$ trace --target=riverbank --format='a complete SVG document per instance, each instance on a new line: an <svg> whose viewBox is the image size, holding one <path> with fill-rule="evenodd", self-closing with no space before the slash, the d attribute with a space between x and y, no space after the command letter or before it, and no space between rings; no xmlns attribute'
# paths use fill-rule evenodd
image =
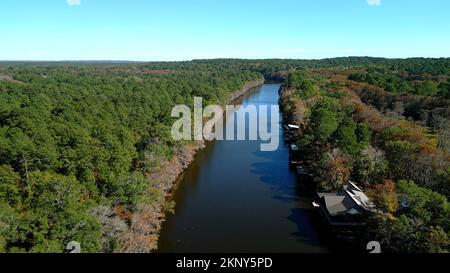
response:
<svg viewBox="0 0 450 273"><path fill-rule="evenodd" d="M132 216L130 222L130 227L119 236L118 240L120 247L119 252L140 253L146 253L151 252L157 249L160 229L162 224L165 220L167 211L171 204L166 202L177 187L177 182L184 171L192 162L196 153L205 147L205 141L196 141L179 147L174 151L174 155L171 160L166 160L160 163L158 170L148 175L149 179L153 182L157 189L163 196L160 201L149 205L144 202L139 203L137 211ZM240 89L230 94L228 102L232 102L245 94L254 88L264 84L264 78L249 82Z"/></svg>

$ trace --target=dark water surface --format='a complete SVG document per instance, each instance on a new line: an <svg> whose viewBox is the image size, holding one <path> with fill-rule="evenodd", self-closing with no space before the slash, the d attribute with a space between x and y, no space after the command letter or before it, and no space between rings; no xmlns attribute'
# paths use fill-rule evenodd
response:
<svg viewBox="0 0 450 273"><path fill-rule="evenodd" d="M281 129L279 129L280 145L275 152L260 152L260 141L216 141L208 144L204 150L198 152L194 161L181 179L173 198L176 203L175 214L169 216L163 225L159 243L159 252L298 252L302 253L329 252L331 248L328 237L324 232L321 220L311 204L311 198L302 187L302 183L297 181L296 173L288 167L288 147L283 141ZM280 84L266 84L241 98L236 104L249 105L278 104Z"/></svg>

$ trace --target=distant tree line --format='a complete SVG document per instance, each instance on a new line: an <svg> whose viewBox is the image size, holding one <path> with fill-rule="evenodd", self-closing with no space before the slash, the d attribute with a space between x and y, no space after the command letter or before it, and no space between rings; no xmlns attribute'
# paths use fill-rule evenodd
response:
<svg viewBox="0 0 450 273"><path fill-rule="evenodd" d="M407 93L425 96L434 96L446 99L450 99L450 78L447 76L450 75L450 63L446 62L433 69L435 67L422 68L429 73L423 74L416 74L423 70L391 70L383 67L369 68L364 73L356 73L349 75L349 79L360 82L365 82L385 89L386 91L394 93Z"/></svg>

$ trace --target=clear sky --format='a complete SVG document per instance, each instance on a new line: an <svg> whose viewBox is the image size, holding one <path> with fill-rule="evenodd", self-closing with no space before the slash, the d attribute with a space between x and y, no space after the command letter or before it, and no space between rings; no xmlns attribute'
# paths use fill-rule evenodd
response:
<svg viewBox="0 0 450 273"><path fill-rule="evenodd" d="M238 58L319 58L341 56L423 57L450 57L450 1L445 0L155 0L0 0L0 60L137 60L141 61L164 60L185 60L201 58L233 57Z"/></svg>

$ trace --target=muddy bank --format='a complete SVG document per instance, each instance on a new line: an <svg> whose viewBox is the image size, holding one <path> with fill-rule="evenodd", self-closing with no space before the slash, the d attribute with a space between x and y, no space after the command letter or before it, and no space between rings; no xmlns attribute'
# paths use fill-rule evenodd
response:
<svg viewBox="0 0 450 273"><path fill-rule="evenodd" d="M158 244L158 236L161 226L165 219L166 201L176 186L176 182L185 169L191 164L197 151L205 147L205 141L197 141L176 148L172 159L161 162L159 169L148 176L154 183L155 187L163 196L159 202L151 202L151 204L142 203L138 205L137 211L132 216L130 220L130 227L118 236L117 240L119 247L115 250L119 252L144 253L148 253L156 249ZM252 89L261 85L265 82L262 77L261 79L247 83L243 88L235 92L230 95L229 102L232 102Z"/></svg>
<svg viewBox="0 0 450 273"><path fill-rule="evenodd" d="M265 83L265 79L261 78L261 79L247 83L242 89L235 92L230 95L229 102L231 102L235 100L249 91L253 88L255 88Z"/></svg>

